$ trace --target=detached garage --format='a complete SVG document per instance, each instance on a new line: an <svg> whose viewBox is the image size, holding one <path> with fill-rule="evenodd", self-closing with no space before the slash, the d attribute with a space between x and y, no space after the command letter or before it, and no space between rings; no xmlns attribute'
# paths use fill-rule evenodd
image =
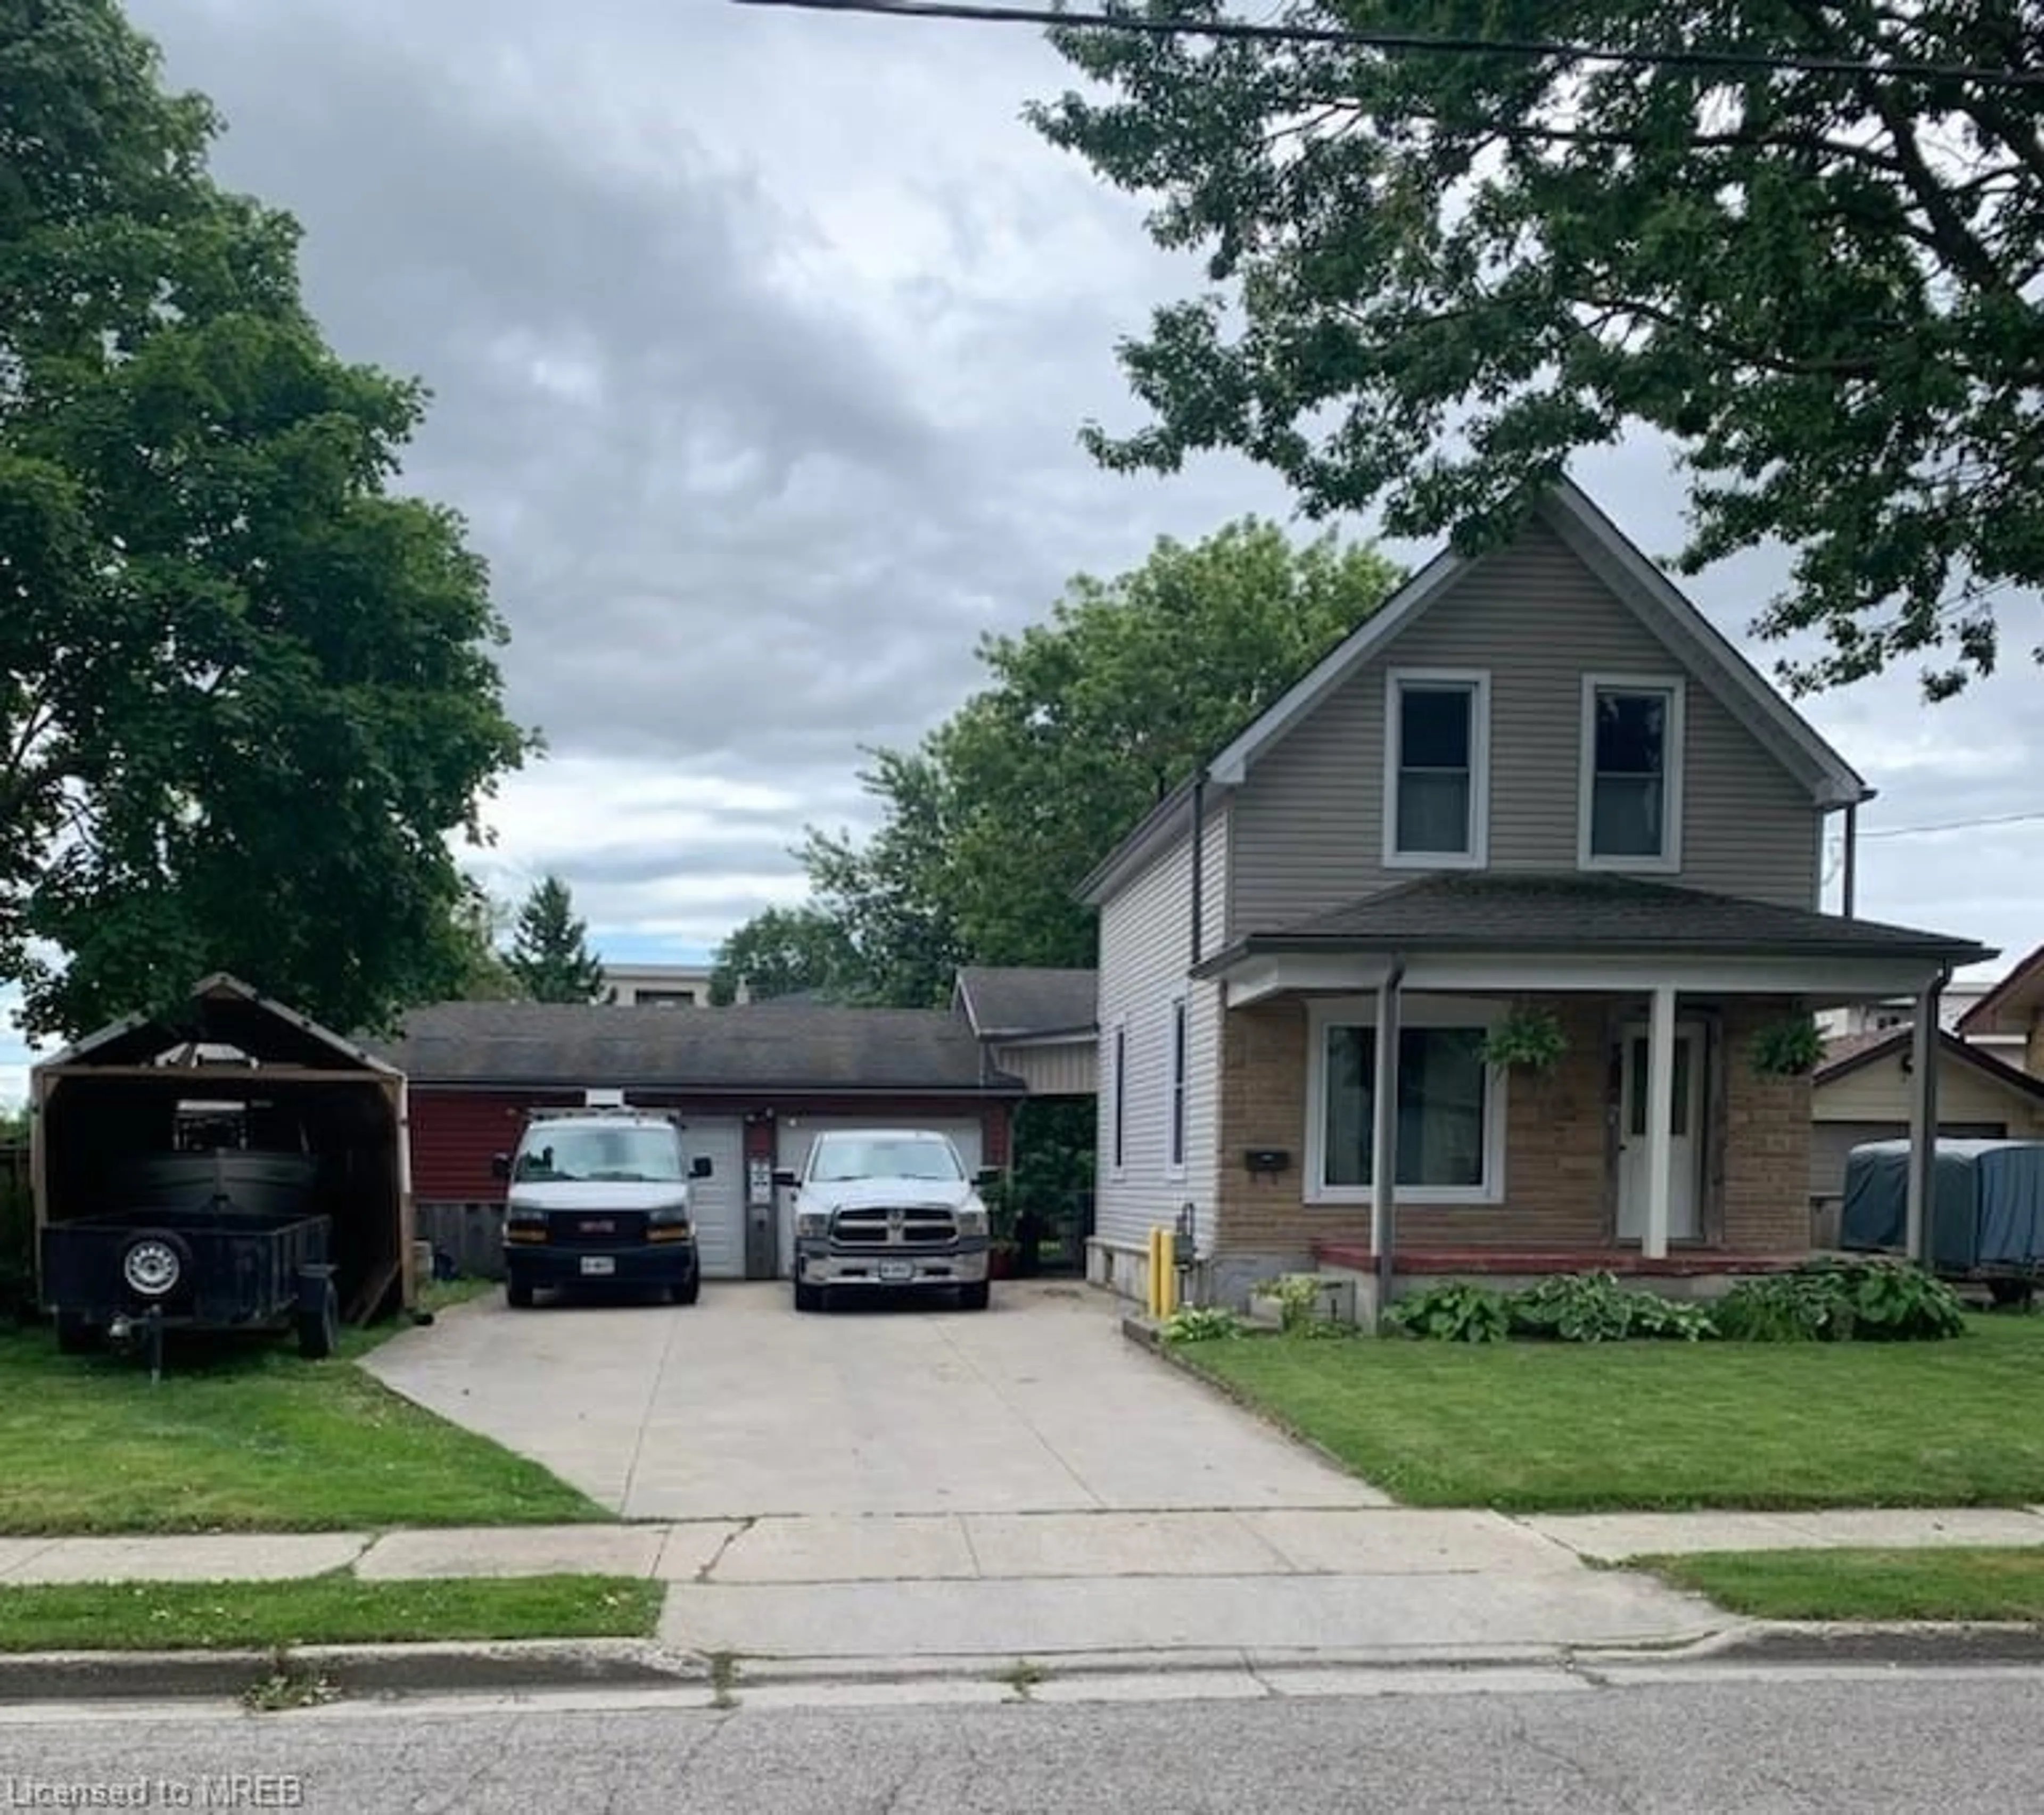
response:
<svg viewBox="0 0 2044 1815"><path fill-rule="evenodd" d="M1914 1031L1907 1026L1834 1040L1812 1078L1811 1188L1819 1246L1834 1245L1847 1158L1854 1146L1908 1138L1909 1131ZM1992 1053L1951 1033L1940 1031L1938 1092L1938 1134L1942 1139L2044 1138L2044 1081L2011 1066Z"/></svg>
<svg viewBox="0 0 2044 1815"><path fill-rule="evenodd" d="M968 1166L1007 1165L1010 1118L1026 1090L1020 1080L990 1069L968 1023L953 1011L855 1008L771 1002L677 1013L636 1005L509 1003L448 1003L413 1011L384 1054L409 1080L413 1183L419 1232L470 1272L499 1272L504 1184L492 1175L493 1157L510 1150L530 1110L616 1100L678 1112L687 1153L711 1158L713 1175L693 1188L704 1272L708 1278L777 1278L787 1268L787 1238L770 1174L799 1165L813 1135L828 1127L863 1124L936 1128L953 1136Z"/></svg>

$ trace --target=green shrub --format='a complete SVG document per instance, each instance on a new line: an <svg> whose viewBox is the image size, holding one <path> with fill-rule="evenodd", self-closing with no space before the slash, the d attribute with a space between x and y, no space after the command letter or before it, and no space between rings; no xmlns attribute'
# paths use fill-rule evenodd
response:
<svg viewBox="0 0 2044 1815"><path fill-rule="evenodd" d="M1608 1271L1580 1274L1551 1276L1511 1296L1506 1303L1513 1333L1586 1343L1623 1339L1633 1328L1634 1301Z"/></svg>
<svg viewBox="0 0 2044 1815"><path fill-rule="evenodd" d="M1634 1294L1634 1309L1630 1334L1639 1337L1699 1341L1715 1337L1719 1333L1712 1307L1704 1304L1676 1300L1654 1293Z"/></svg>
<svg viewBox="0 0 2044 1815"><path fill-rule="evenodd" d="M1496 1292L1465 1283L1447 1283L1397 1300L1382 1316L1385 1328L1424 1339L1473 1342L1502 1341L1511 1331L1506 1299Z"/></svg>
<svg viewBox="0 0 2044 1815"><path fill-rule="evenodd" d="M1948 1285L1913 1264L1874 1260L1813 1261L1784 1273L1742 1281L1719 1302L1713 1314L1718 1330L1727 1338L1747 1341L1944 1340L1964 1333L1962 1302Z"/></svg>
<svg viewBox="0 0 2044 1815"><path fill-rule="evenodd" d="M31 1322L39 1314L36 1284L35 1243L36 1235L33 1196L25 1180L17 1184L4 1173L0 1173L0 1320Z"/></svg>
<svg viewBox="0 0 2044 1815"><path fill-rule="evenodd" d="M1328 1284L1312 1274L1285 1274L1258 1283L1252 1289L1255 1295L1268 1298L1278 1304L1281 1329L1287 1334L1325 1335L1342 1333L1342 1328L1328 1314Z"/></svg>
<svg viewBox="0 0 2044 1815"><path fill-rule="evenodd" d="M1175 1343L1187 1343L1238 1338L1243 1333L1241 1321L1233 1312L1218 1307L1184 1307L1171 1314L1162 1325L1162 1333L1166 1341Z"/></svg>

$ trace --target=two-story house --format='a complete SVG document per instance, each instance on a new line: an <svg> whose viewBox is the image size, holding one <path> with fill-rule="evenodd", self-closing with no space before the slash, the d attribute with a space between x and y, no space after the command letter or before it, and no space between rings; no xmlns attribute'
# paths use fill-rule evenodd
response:
<svg viewBox="0 0 2044 1815"><path fill-rule="evenodd" d="M1496 552L1440 554L1159 806L1081 886L1101 915L1098 1183L1093 1277L1137 1291L1147 1231L1191 1206L1208 1295L1237 1303L1254 1280L1327 1260L1376 1276L1534 1272L1599 1264L1641 1272L1729 1272L1809 1249L1810 1081L1777 1034L1827 1005L1904 996L1935 1006L1953 968L1996 955L1968 940L1820 912L1826 822L1869 796L1864 781L1577 487L1562 484Z"/></svg>

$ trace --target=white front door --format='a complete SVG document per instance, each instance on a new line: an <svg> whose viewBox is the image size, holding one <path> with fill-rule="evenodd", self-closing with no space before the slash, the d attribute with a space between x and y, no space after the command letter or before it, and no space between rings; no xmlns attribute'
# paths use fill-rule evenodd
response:
<svg viewBox="0 0 2044 1815"><path fill-rule="evenodd" d="M1693 1240L1700 1235L1703 1138L1705 1029L1700 1023L1677 1023L1673 1044L1673 1082L1670 1119L1670 1184L1669 1236L1671 1240ZM1648 1031L1642 1024L1624 1029L1619 1127L1618 1234L1620 1241L1643 1241L1647 1214L1649 1143L1646 1119L1650 1054Z"/></svg>

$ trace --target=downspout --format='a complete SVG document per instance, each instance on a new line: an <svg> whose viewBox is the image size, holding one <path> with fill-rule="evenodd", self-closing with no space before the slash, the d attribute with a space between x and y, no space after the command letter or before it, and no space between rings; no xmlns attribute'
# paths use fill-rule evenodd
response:
<svg viewBox="0 0 2044 1815"><path fill-rule="evenodd" d="M1202 959L1204 906L1204 794L1208 777L1204 769L1195 777L1191 798L1191 856L1189 967L1197 965Z"/></svg>
<svg viewBox="0 0 2044 1815"><path fill-rule="evenodd" d="M1856 896L1858 818L1858 802L1848 803L1845 809L1844 849L1842 912L1844 918L1850 919L1854 918Z"/></svg>
<svg viewBox="0 0 2044 1815"><path fill-rule="evenodd" d="M1377 1314L1380 1319L1393 1303L1396 1234L1395 1195L1397 1157L1397 1057L1400 1042L1400 992L1406 967L1403 956L1393 954L1378 989L1373 1101L1373 1241L1376 1255Z"/></svg>

